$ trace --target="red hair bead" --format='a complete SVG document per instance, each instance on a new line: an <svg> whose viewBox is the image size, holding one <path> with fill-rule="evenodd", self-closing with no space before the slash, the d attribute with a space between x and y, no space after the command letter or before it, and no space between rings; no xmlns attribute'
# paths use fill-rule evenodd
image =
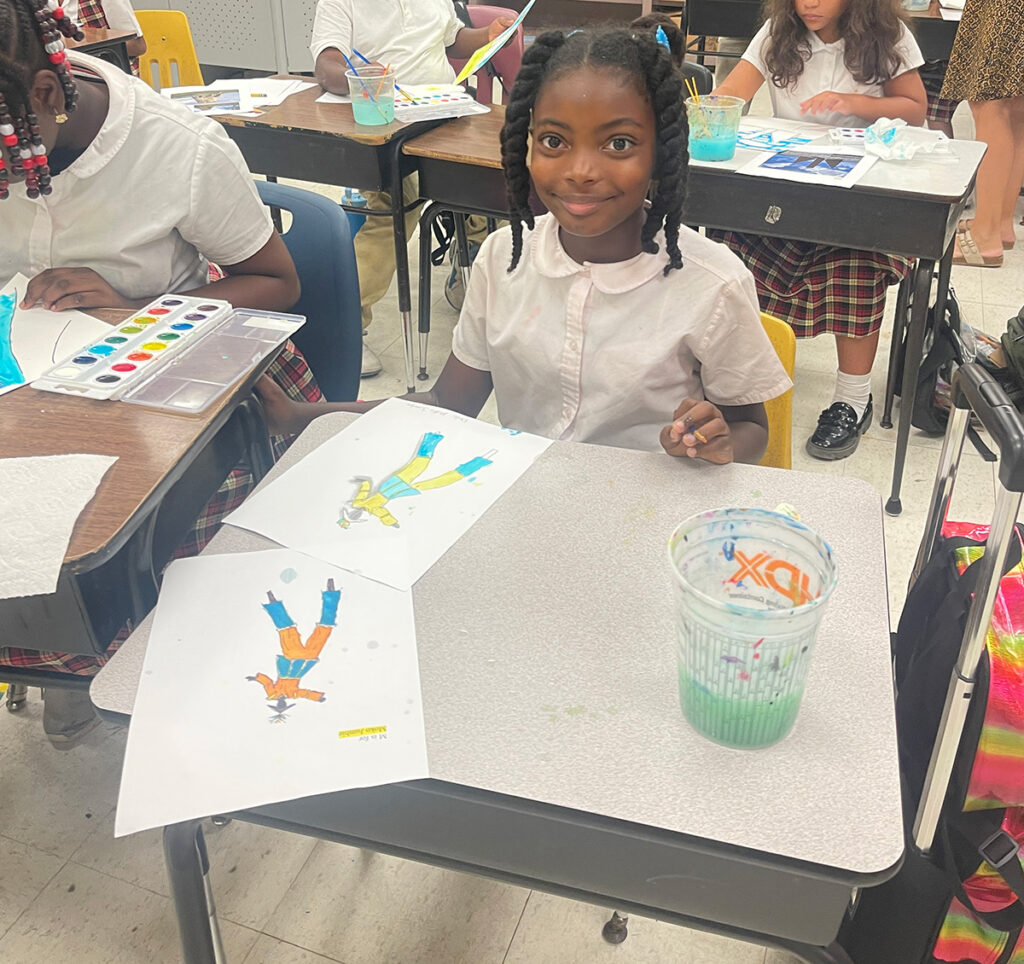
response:
<svg viewBox="0 0 1024 964"><path fill-rule="evenodd" d="M66 15L64 9L58 5L52 12L52 16L55 20L59 20L64 19Z"/></svg>
<svg viewBox="0 0 1024 964"><path fill-rule="evenodd" d="M49 59L51 63L59 65L66 61L66 53L62 50L49 55Z"/></svg>
<svg viewBox="0 0 1024 964"><path fill-rule="evenodd" d="M11 134L9 135L4 135L3 140L4 144L10 147L15 147L18 143L18 138L16 134Z"/></svg>

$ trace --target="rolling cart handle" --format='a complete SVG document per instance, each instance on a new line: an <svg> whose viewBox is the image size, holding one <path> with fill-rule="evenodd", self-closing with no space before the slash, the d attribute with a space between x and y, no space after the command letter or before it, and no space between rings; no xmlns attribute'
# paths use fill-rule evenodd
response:
<svg viewBox="0 0 1024 964"><path fill-rule="evenodd" d="M914 825L912 839L922 853L931 849L959 746L979 664L1024 489L1024 422L997 382L975 363L962 365L954 377L952 387L953 408L947 426L923 538L910 583L914 582L940 541L968 426L969 413L973 410L996 444L1000 455L999 487L984 556L976 563L980 568L978 585L968 613L960 652L953 670Z"/></svg>

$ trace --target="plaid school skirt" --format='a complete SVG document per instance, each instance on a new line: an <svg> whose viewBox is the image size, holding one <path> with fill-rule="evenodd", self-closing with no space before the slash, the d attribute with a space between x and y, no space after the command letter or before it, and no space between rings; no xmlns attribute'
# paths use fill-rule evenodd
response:
<svg viewBox="0 0 1024 964"><path fill-rule="evenodd" d="M761 310L788 322L798 337L811 337L825 333L854 337L865 337L878 331L882 324L887 288L902 281L909 271L913 259L897 256L785 239L709 229L707 236L728 245L741 259L754 276Z"/></svg>
<svg viewBox="0 0 1024 964"><path fill-rule="evenodd" d="M206 506L194 525L173 554L174 559L198 554L215 535L227 514L239 506L254 487L254 479L248 468L240 466L233 470ZM101 655L73 654L22 649L15 647L0 647L0 665L35 668L86 676L93 676L117 650L130 633L131 627L127 625L121 629L105 653ZM323 396L305 359L289 341L266 372L294 399L315 402L323 401ZM277 436L272 439L275 456L280 457L293 439Z"/></svg>

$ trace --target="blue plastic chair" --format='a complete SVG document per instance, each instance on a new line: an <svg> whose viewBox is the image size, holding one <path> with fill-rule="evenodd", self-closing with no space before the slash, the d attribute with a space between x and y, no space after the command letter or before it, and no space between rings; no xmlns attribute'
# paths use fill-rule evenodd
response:
<svg viewBox="0 0 1024 964"><path fill-rule="evenodd" d="M362 352L362 334L358 275L348 218L338 204L310 191L276 183L256 181L258 193L265 204L289 212L293 222L283 238L296 266L302 289L301 298L290 311L306 316L306 323L292 339L306 359L327 399L331 401L351 401L358 397Z"/></svg>

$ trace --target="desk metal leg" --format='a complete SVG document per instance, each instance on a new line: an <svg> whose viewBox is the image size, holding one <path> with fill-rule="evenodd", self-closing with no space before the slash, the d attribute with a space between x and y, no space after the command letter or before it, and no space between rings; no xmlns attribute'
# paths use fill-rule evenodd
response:
<svg viewBox="0 0 1024 964"><path fill-rule="evenodd" d="M892 429L892 415L899 364L904 355L903 341L907 326L907 313L909 305L912 282L912 275L908 275L899 285L889 357L885 399L879 426L884 429Z"/></svg>
<svg viewBox="0 0 1024 964"><path fill-rule="evenodd" d="M899 515L902 510L900 491L905 463L919 371L922 357L931 282L935 261L923 259L918 261L913 283L911 313L907 332L901 395L901 405L897 433L897 440L890 497L885 506L885 511L892 515Z"/></svg>
<svg viewBox="0 0 1024 964"><path fill-rule="evenodd" d="M165 827L163 837L165 861L177 916L185 964L227 964L221 941L209 876L209 861L199 820L182 823Z"/></svg>
<svg viewBox="0 0 1024 964"><path fill-rule="evenodd" d="M419 219L419 293L418 316L419 348L419 371L417 377L420 381L429 379L426 369L426 355L430 326L431 298L431 248L433 228L444 212L443 208L434 203L428 203Z"/></svg>
<svg viewBox="0 0 1024 964"><path fill-rule="evenodd" d="M395 138L391 163L391 183L390 187L398 288L398 298L402 327L407 391L411 393L415 391L414 374L414 355L413 351L414 333L411 305L411 289L406 231L405 226L405 212L401 158L401 149L404 138Z"/></svg>

